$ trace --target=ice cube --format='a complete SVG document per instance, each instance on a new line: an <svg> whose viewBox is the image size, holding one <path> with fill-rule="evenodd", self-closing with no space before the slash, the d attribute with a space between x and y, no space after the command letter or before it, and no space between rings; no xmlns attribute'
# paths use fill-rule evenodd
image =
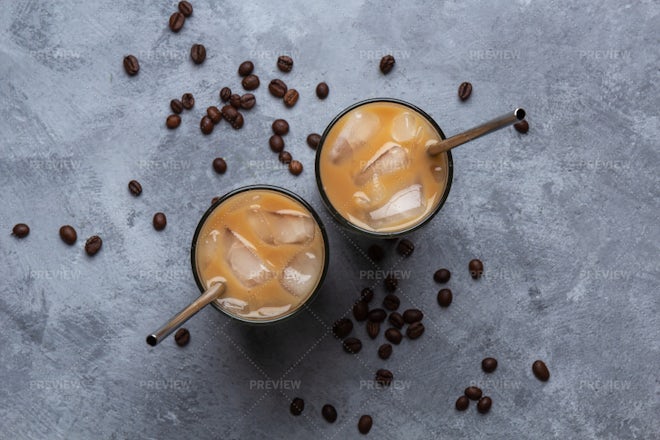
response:
<svg viewBox="0 0 660 440"><path fill-rule="evenodd" d="M311 216L306 213L300 211L289 209L284 209L276 211L269 211L258 208L252 208L248 216L248 221L250 226L264 242L272 245L289 244L303 244L313 240L315 233L315 223Z"/></svg>
<svg viewBox="0 0 660 440"><path fill-rule="evenodd" d="M288 292L297 297L301 297L305 296L312 291L316 284L322 271L323 265L323 260L312 251L306 250L295 255L282 272L282 275L280 280L281 284Z"/></svg>
<svg viewBox="0 0 660 440"><path fill-rule="evenodd" d="M391 227L404 221L410 220L422 214L425 208L425 201L423 197L421 184L413 184L393 194L385 204L369 213L369 223L375 228Z"/></svg>
<svg viewBox="0 0 660 440"><path fill-rule="evenodd" d="M405 112L396 116L392 121L391 134L393 139L399 142L405 142L413 139L417 137L422 133L423 127L419 122L417 116L409 112Z"/></svg>
<svg viewBox="0 0 660 440"><path fill-rule="evenodd" d="M355 110L349 115L349 119L344 125L335 142L330 149L330 158L334 164L339 164L351 158L354 152L365 146L374 135L380 127L380 120L378 116L371 112L363 110Z"/></svg>
<svg viewBox="0 0 660 440"><path fill-rule="evenodd" d="M255 246L239 234L227 228L224 234L224 244L225 258L228 265L234 274L244 286L250 288L255 287L267 281L273 277L273 272L268 268L263 260L258 256Z"/></svg>
<svg viewBox="0 0 660 440"><path fill-rule="evenodd" d="M357 175L354 180L357 185L362 185L371 180L374 175L384 175L398 172L407 168L410 162L408 152L399 145L393 142L387 142L371 157Z"/></svg>
<svg viewBox="0 0 660 440"><path fill-rule="evenodd" d="M229 298L220 298L216 300L219 305L223 308L229 311L236 313L244 314L249 312L249 305L246 301L235 298L227 297Z"/></svg>

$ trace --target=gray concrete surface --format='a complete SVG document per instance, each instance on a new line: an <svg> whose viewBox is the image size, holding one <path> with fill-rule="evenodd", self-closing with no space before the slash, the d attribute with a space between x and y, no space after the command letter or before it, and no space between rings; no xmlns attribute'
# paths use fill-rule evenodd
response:
<svg viewBox="0 0 660 440"><path fill-rule="evenodd" d="M0 439L148 439L359 438L355 423L361 413L374 415L370 439L657 439L660 432L659 258L658 97L660 7L656 1L517 1L303 2L194 2L195 12L178 35L165 25L177 2L65 2L22 1L5 4L0 19L0 232L0 320ZM528 110L531 128L526 137L509 128L454 151L455 180L447 205L431 225L409 237L418 245L413 257L401 261L393 251L377 266L363 256L369 241L343 232L329 217L315 188L312 151L304 144L307 133L321 130L339 110L360 99L386 95L408 100L428 110L449 135L521 105ZM143 338L197 295L187 256L194 227L213 197L242 185L264 182L285 186L309 200L323 217L331 239L331 267L320 297L299 317L271 328L248 328L209 308L190 321L191 343L181 350L170 339L152 349ZM329 334L329 325L349 308L361 287L375 283L378 302L383 295L380 276L389 269L400 270L402 307L419 306L426 312L427 332L420 340L402 343L387 362L376 358L377 341L366 341L360 356L347 356ZM221 85L240 89L236 69L244 59L252 59L262 80L256 108L247 113L243 131L220 127L208 138L201 135L197 124L206 107L216 103ZM296 179L280 166L266 145L272 119L285 116L292 125L286 147L305 164L304 173ZM454 399L471 383L478 383L495 402L489 415L453 410ZM170 99L190 90L198 101L175 132L163 127ZM453 270L454 303L448 310L437 307L432 271L443 266ZM288 110L267 93L267 82L279 76L302 93L297 107ZM380 366L389 366L397 380L391 389L371 389L369 380ZM537 357L546 360L553 376L545 385L532 377L530 366ZM74 247L65 246L56 235L61 224L74 224L81 238ZM83 254L83 241L92 234L101 234L105 246L94 259ZM207 45L208 59L201 67L191 64L187 52L195 41ZM140 75L129 79L122 69L122 57L131 52L141 60ZM486 277L476 282L468 278L467 262L475 256L485 261ZM292 54L296 68L282 76L274 66L279 53ZM398 64L386 78L378 72L378 59L393 52ZM471 99L463 104L455 97L458 85L467 79L475 85ZM319 416L322 404L334 403L340 416L332 426ZM496 356L501 364L493 375L482 374L479 364L484 356ZM168 228L159 234L151 226L152 215L160 209L168 215ZM295 419L287 409L294 395L306 399L305 414ZM30 237L19 241L9 234L17 221L32 226ZM225 176L214 175L210 161L221 154L230 166ZM314 95L314 86L323 79L331 86L330 97L322 103ZM141 198L130 197L125 185L135 177L145 188ZM365 337L361 324L353 333Z"/></svg>

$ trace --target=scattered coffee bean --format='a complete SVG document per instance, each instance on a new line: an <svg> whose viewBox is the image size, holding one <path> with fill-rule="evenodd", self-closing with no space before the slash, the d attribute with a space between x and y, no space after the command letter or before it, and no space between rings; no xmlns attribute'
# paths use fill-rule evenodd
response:
<svg viewBox="0 0 660 440"><path fill-rule="evenodd" d="M389 386L391 383L393 379L393 373L390 371L386 369L378 369L375 376L376 383L383 386Z"/></svg>
<svg viewBox="0 0 660 440"><path fill-rule="evenodd" d="M256 103L256 99L253 93L248 93L241 96L240 100L240 104L241 108L248 110L253 108Z"/></svg>
<svg viewBox="0 0 660 440"><path fill-rule="evenodd" d="M62 241L69 245L73 245L77 240L77 232L71 225L65 225L60 228L59 233L60 237Z"/></svg>
<svg viewBox="0 0 660 440"><path fill-rule="evenodd" d="M447 288L444 288L439 291L437 295L437 300L438 304L442 307L448 307L451 303L453 299L453 295L451 290Z"/></svg>
<svg viewBox="0 0 660 440"><path fill-rule="evenodd" d="M293 60L291 57L282 55L284 56L278 56L277 65L278 69L283 72L289 72L292 70L293 66Z"/></svg>
<svg viewBox="0 0 660 440"><path fill-rule="evenodd" d="M316 94L319 99L326 99L329 93L329 88L327 84L324 82L322 82L317 85L316 90Z"/></svg>
<svg viewBox="0 0 660 440"><path fill-rule="evenodd" d="M398 284L398 280L394 274L390 273L389 273L384 280L384 285L386 290L392 292L396 291Z"/></svg>
<svg viewBox="0 0 660 440"><path fill-rule="evenodd" d="M172 31L176 33L180 31L184 25L185 21L185 17L182 13L177 11L173 13L170 17L169 22L169 26Z"/></svg>
<svg viewBox="0 0 660 440"><path fill-rule="evenodd" d="M353 323L350 319L346 318L341 318L334 323L332 329L333 333L338 339L343 339L349 335L353 328Z"/></svg>
<svg viewBox="0 0 660 440"><path fill-rule="evenodd" d="M211 201L211 205L213 205L219 201L220 199L220 197L218 196L214 197L213 197Z"/></svg>
<svg viewBox="0 0 660 440"><path fill-rule="evenodd" d="M397 312L392 312L389 316L388 320L390 324L399 329L403 328L405 322L403 317L402 316L402 315Z"/></svg>
<svg viewBox="0 0 660 440"><path fill-rule="evenodd" d="M297 175L301 174L303 170L303 166L302 163L297 160L292 160L289 164L289 169L290 173L297 176Z"/></svg>
<svg viewBox="0 0 660 440"><path fill-rule="evenodd" d="M374 293L372 289L368 287L366 287L360 292L361 299L367 303L371 302L372 298L373 300Z"/></svg>
<svg viewBox="0 0 660 440"><path fill-rule="evenodd" d="M169 129L173 129L178 128L181 122L181 117L177 114L172 114L167 117L166 122L166 127Z"/></svg>
<svg viewBox="0 0 660 440"><path fill-rule="evenodd" d="M13 235L18 238L23 238L29 235L30 229L28 225L23 223L19 223L14 226L12 230L12 235Z"/></svg>
<svg viewBox="0 0 660 440"><path fill-rule="evenodd" d="M250 74L245 77L244 77L242 81L242 85L244 89L250 91L254 90L258 88L260 84L260 81L258 76L253 74Z"/></svg>
<svg viewBox="0 0 660 440"><path fill-rule="evenodd" d="M300 398L296 397L292 401L290 405L290 411L292 415L296 416L300 415L303 412L304 408L304 400Z"/></svg>
<svg viewBox="0 0 660 440"><path fill-rule="evenodd" d="M195 103L195 99L191 93L186 93L182 95L181 101L184 108L184 109L189 110L193 108Z"/></svg>
<svg viewBox="0 0 660 440"><path fill-rule="evenodd" d="M395 328L390 328L386 330L385 335L386 339L390 342L397 345L400 343L403 337L402 334L399 329Z"/></svg>
<svg viewBox="0 0 660 440"><path fill-rule="evenodd" d="M465 411L469 406L469 399L465 396L461 396L456 400L455 407L458 411Z"/></svg>
<svg viewBox="0 0 660 440"><path fill-rule="evenodd" d="M191 3L187 1L184 0L179 2L178 7L179 11L186 17L187 17L191 16L193 12L193 8Z"/></svg>
<svg viewBox="0 0 660 440"><path fill-rule="evenodd" d="M241 104L241 96L237 94L232 94L229 99L229 101L230 105L236 109L239 109Z"/></svg>
<svg viewBox="0 0 660 440"><path fill-rule="evenodd" d="M139 196L142 192L142 188L141 184L137 181L135 180L131 180L128 184L128 188L132 195L137 196Z"/></svg>
<svg viewBox="0 0 660 440"><path fill-rule="evenodd" d="M215 106L211 106L207 108L207 116L212 120L214 124L218 124L222 119L223 118L220 110Z"/></svg>
<svg viewBox="0 0 660 440"><path fill-rule="evenodd" d="M413 253L414 249L414 245L410 240L406 239L403 239L398 242L397 247L397 252L401 255L405 257L409 257Z"/></svg>
<svg viewBox="0 0 660 440"><path fill-rule="evenodd" d="M192 60L195 64L201 64L205 61L206 57L206 50L204 45L200 44L193 44L190 51L190 56Z"/></svg>
<svg viewBox="0 0 660 440"><path fill-rule="evenodd" d="M227 170L227 166L226 161L222 158L218 157L213 160L212 165L216 173L220 174L224 174Z"/></svg>
<svg viewBox="0 0 660 440"><path fill-rule="evenodd" d="M474 259L469 262L469 269L472 279L476 279L480 278L483 274L484 267L482 262L478 259Z"/></svg>
<svg viewBox="0 0 660 440"><path fill-rule="evenodd" d="M527 133L529 129L529 125L526 119L521 121L516 123L513 126L516 130L517 131L523 134Z"/></svg>
<svg viewBox="0 0 660 440"><path fill-rule="evenodd" d="M297 90L295 89L288 89L283 98L283 100L284 104L288 107L293 107L297 102L299 98L299 94Z"/></svg>
<svg viewBox="0 0 660 440"><path fill-rule="evenodd" d="M284 150L279 153L278 158L281 163L289 165L288 164L292 161L292 157L291 154L287 151Z"/></svg>
<svg viewBox="0 0 660 440"><path fill-rule="evenodd" d="M227 87L223 87L220 91L219 96L221 101L223 102L227 102L230 98L232 94L232 93L231 89Z"/></svg>
<svg viewBox="0 0 660 440"><path fill-rule="evenodd" d="M383 57L382 58L380 62L380 69L383 74L387 74L391 71L395 64L395 58L391 55L387 55Z"/></svg>
<svg viewBox="0 0 660 440"><path fill-rule="evenodd" d="M440 269L435 272L433 277L435 282L440 283L444 283L448 282L451 276L451 275L450 271L444 268Z"/></svg>
<svg viewBox="0 0 660 440"><path fill-rule="evenodd" d="M413 340L418 338L423 334L425 329L424 325L420 322L416 322L409 325L406 331L406 334L409 339L413 339Z"/></svg>
<svg viewBox="0 0 660 440"><path fill-rule="evenodd" d="M364 301L357 301L353 306L353 315L357 321L362 321L366 320L369 312L368 306L366 302Z"/></svg>
<svg viewBox="0 0 660 440"><path fill-rule="evenodd" d="M368 316L368 320L372 322L380 323L384 321L387 315L385 311L386 310L380 309L382 308L377 308L370 311L369 310Z"/></svg>
<svg viewBox="0 0 660 440"><path fill-rule="evenodd" d="M377 244L373 244L368 248L367 253L368 257L375 262L379 262L383 259L385 255L385 251L381 246Z"/></svg>
<svg viewBox="0 0 660 440"><path fill-rule="evenodd" d="M126 72L129 76L133 76L138 74L140 68L138 60L134 55L129 55L123 58L123 65Z"/></svg>
<svg viewBox="0 0 660 440"><path fill-rule="evenodd" d="M308 146L314 150L316 150L320 142L321 137L320 135L316 133L312 133L307 136L307 142Z"/></svg>
<svg viewBox="0 0 660 440"><path fill-rule="evenodd" d="M161 212L158 212L154 215L153 220L153 226L155 230L160 231L166 228L167 222L165 214Z"/></svg>
<svg viewBox="0 0 660 440"><path fill-rule="evenodd" d="M492 401L490 397L486 396L484 396L478 401L477 405L477 409L479 413L483 414L488 413L492 405Z"/></svg>
<svg viewBox="0 0 660 440"><path fill-rule="evenodd" d="M238 129L242 127L244 120L242 114L236 110L233 106L229 105L224 105L221 110L223 117L234 129Z"/></svg>
<svg viewBox="0 0 660 440"><path fill-rule="evenodd" d="M245 62L241 63L238 69L238 74L242 77L249 75L253 72L254 68L254 64L250 61L243 61Z"/></svg>
<svg viewBox="0 0 660 440"><path fill-rule="evenodd" d="M381 359L385 360L388 359L391 355L393 351L392 345L388 343L383 343L378 349L378 355Z"/></svg>
<svg viewBox="0 0 660 440"><path fill-rule="evenodd" d="M211 118L210 117L205 115L201 120L200 123L200 128L203 134L207 135L211 133L212 132L214 128L214 124Z"/></svg>
<svg viewBox="0 0 660 440"><path fill-rule="evenodd" d="M378 335L380 330L380 325L378 322L368 321L366 325L366 330L368 335L371 339L375 339Z"/></svg>
<svg viewBox="0 0 660 440"><path fill-rule="evenodd" d="M183 109L183 105L179 99L172 99L170 102L170 107L172 111L176 114L178 114L182 113Z"/></svg>
<svg viewBox="0 0 660 440"><path fill-rule="evenodd" d="M188 330L186 328L182 327L177 330L174 337L176 344L181 347L186 346L189 342L190 338L190 334Z"/></svg>
<svg viewBox="0 0 660 440"><path fill-rule="evenodd" d="M482 390L479 388L475 386L469 386L471 387L467 387L464 391L465 396L472 400L476 401L480 399L482 395Z"/></svg>
<svg viewBox="0 0 660 440"><path fill-rule="evenodd" d="M334 423L337 419L337 412L335 408L331 405L329 404L325 404L322 408L322 416L326 421L330 423Z"/></svg>
<svg viewBox="0 0 660 440"><path fill-rule="evenodd" d="M231 122L230 123L233 129L239 129L243 127L244 123L244 119L243 115L239 112L237 112L236 118Z"/></svg>
<svg viewBox="0 0 660 440"><path fill-rule="evenodd" d="M544 382L548 381L550 377L550 373L545 363L541 360L537 360L532 364L532 369L533 373L537 379Z"/></svg>
<svg viewBox="0 0 660 440"><path fill-rule="evenodd" d="M272 124L272 129L274 133L279 135L281 136L286 135L289 131L289 125L287 121L283 119L276 119Z"/></svg>
<svg viewBox="0 0 660 440"><path fill-rule="evenodd" d="M356 338L352 337L351 337L344 339L343 344L344 350L348 353L354 354L358 353L361 349L362 348L362 344L360 340Z"/></svg>
<svg viewBox="0 0 660 440"><path fill-rule="evenodd" d="M269 84L268 88L269 88L270 93L274 96L278 98L283 98L286 93L288 89L286 85L282 80L278 79L273 79Z"/></svg>
<svg viewBox="0 0 660 440"><path fill-rule="evenodd" d="M458 94L459 98L463 101L467 100L470 96L472 91L472 84L469 82L464 82L462 83L461 83L458 89Z"/></svg>
<svg viewBox="0 0 660 440"><path fill-rule="evenodd" d="M403 316L402 316L405 323L410 324L416 322L423 321L422 320L424 316L422 311L418 309L408 309L403 312Z"/></svg>
<svg viewBox="0 0 660 440"><path fill-rule="evenodd" d="M482 368L482 370L486 373L491 373L496 370L498 364L496 359L491 357L490 357L483 359L481 364Z"/></svg>
<svg viewBox="0 0 660 440"><path fill-rule="evenodd" d="M367 435L372 427L373 420L372 422L372 417L368 415L362 415L359 420L358 423L358 431L362 434L363 434Z"/></svg>
<svg viewBox="0 0 660 440"><path fill-rule="evenodd" d="M269 141L269 145L272 151L277 153L281 152L284 148L285 144L283 138L279 135L275 134L270 137Z"/></svg>
<svg viewBox="0 0 660 440"><path fill-rule="evenodd" d="M400 300L396 295L392 294L389 294L384 297L383 304L383 306L388 310L393 311L398 309L400 305Z"/></svg>
<svg viewBox="0 0 660 440"><path fill-rule="evenodd" d="M102 239L98 236L95 235L88 238L85 245L85 249L86 253L90 256L94 256L102 247Z"/></svg>

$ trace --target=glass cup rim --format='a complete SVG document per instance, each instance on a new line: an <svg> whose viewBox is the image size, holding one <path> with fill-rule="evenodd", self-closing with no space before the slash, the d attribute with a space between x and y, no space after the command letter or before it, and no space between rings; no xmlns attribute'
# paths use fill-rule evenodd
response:
<svg viewBox="0 0 660 440"><path fill-rule="evenodd" d="M313 217L321 232L322 236L324 251L324 262L322 272L314 290L297 308L286 314L278 316L272 319L262 320L256 320L245 318L232 314L218 305L215 301L211 302L212 306L229 317L248 324L259 326L284 321L296 315L301 310L315 299L322 285L328 270L329 262L329 250L327 233L324 225L320 217L309 203L299 195L287 189L278 186L265 184L255 184L243 186L232 190L222 196L205 211L198 223L194 233L190 253L192 270L196 285L202 293L206 290L198 273L197 268L196 257L195 259L197 241L202 228L206 220L217 207L230 198L241 193L253 190L270 190L282 194L291 198L301 204Z"/></svg>
<svg viewBox="0 0 660 440"><path fill-rule="evenodd" d="M447 151L447 181L444 191L437 204L436 208L420 222L406 229L399 231L377 232L362 228L349 221L340 214L333 206L323 188L321 177L320 168L321 154L326 138L336 123L344 116L351 111L359 107L372 103L385 102L397 104L405 106L418 113L426 119L438 133L443 141L446 137L442 130L434 119L426 112L415 105L401 99L384 97L377 97L359 101L347 107L334 117L324 130L320 140L316 151L315 164L315 171L317 187L324 205L330 212L335 220L348 229L373 238L380 238L385 239L398 237L412 232L420 228L429 222L436 216L443 206L449 194L453 178L453 162L451 151Z"/></svg>

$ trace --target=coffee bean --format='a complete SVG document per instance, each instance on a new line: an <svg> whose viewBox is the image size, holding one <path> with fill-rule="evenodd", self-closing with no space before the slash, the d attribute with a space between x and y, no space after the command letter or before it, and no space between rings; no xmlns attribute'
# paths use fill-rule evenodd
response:
<svg viewBox="0 0 660 440"><path fill-rule="evenodd" d="M483 274L484 267L482 262L478 259L474 259L469 262L469 269L472 279L476 279L480 278Z"/></svg>
<svg viewBox="0 0 660 440"><path fill-rule="evenodd" d="M241 104L241 99L240 95L236 94L232 94L229 99L229 102L232 107L238 110L240 108Z"/></svg>
<svg viewBox="0 0 660 440"><path fill-rule="evenodd" d="M223 87L220 91L219 96L221 101L223 102L227 102L230 98L232 94L231 89L227 87Z"/></svg>
<svg viewBox="0 0 660 440"><path fill-rule="evenodd" d="M326 421L330 423L334 423L337 419L337 412L335 408L331 405L329 404L325 404L322 408L322 416Z"/></svg>
<svg viewBox="0 0 660 440"><path fill-rule="evenodd" d="M367 253L368 257L375 262L379 262L383 259L385 255L385 251L381 246L377 244L373 244L368 248Z"/></svg>
<svg viewBox="0 0 660 440"><path fill-rule="evenodd" d="M461 396L456 400L455 407L458 411L465 411L469 406L469 399L465 396Z"/></svg>
<svg viewBox="0 0 660 440"><path fill-rule="evenodd" d="M270 137L269 142L270 149L274 152L278 153L282 151L284 148L285 144L283 138L280 136L275 134Z"/></svg>
<svg viewBox="0 0 660 440"><path fill-rule="evenodd" d="M218 157L213 160L212 165L216 173L220 174L224 174L227 170L227 166L226 161L222 158Z"/></svg>
<svg viewBox="0 0 660 440"><path fill-rule="evenodd" d="M360 340L356 338L352 337L351 337L344 339L343 344L344 350L348 353L354 354L358 353L361 349L362 348L362 344Z"/></svg>
<svg viewBox="0 0 660 440"><path fill-rule="evenodd" d="M209 116L205 116L201 119L200 124L200 128L203 134L207 135L211 133L212 132L214 128L214 124L212 120Z"/></svg>
<svg viewBox="0 0 660 440"><path fill-rule="evenodd" d="M169 21L169 25L170 29L174 32L177 33L181 30L184 25L185 21L185 17L182 13L177 11L173 13L170 17Z"/></svg>
<svg viewBox="0 0 660 440"><path fill-rule="evenodd" d="M94 256L102 247L102 239L98 236L95 235L88 238L85 245L85 249L86 253L90 256Z"/></svg>
<svg viewBox="0 0 660 440"><path fill-rule="evenodd" d="M231 122L230 123L233 129L241 129L244 124L244 119L243 115L239 112L237 112L236 118Z"/></svg>
<svg viewBox="0 0 660 440"><path fill-rule="evenodd" d="M251 91L256 89L259 87L260 83L258 76L257 76L253 74L250 74L245 77L244 77L242 81L242 85L245 90Z"/></svg>
<svg viewBox="0 0 660 440"><path fill-rule="evenodd" d="M177 330L174 337L176 344L181 347L186 346L189 342L190 338L190 334L188 330L186 328L182 327Z"/></svg>
<svg viewBox="0 0 660 440"><path fill-rule="evenodd" d="M352 331L353 327L353 323L350 319L346 318L341 318L334 323L332 329L333 333L336 337L340 339L344 339Z"/></svg>
<svg viewBox="0 0 660 440"><path fill-rule="evenodd" d="M138 60L134 55L129 55L123 58L123 65L126 72L129 76L133 76L138 74L140 68Z"/></svg>
<svg viewBox="0 0 660 440"><path fill-rule="evenodd" d="M472 91L472 84L468 82L464 82L462 83L461 83L458 89L458 94L459 98L463 101L467 100L470 96Z"/></svg>
<svg viewBox="0 0 660 440"><path fill-rule="evenodd" d="M244 121L242 114L235 109L235 108L230 105L224 105L221 110L223 117L234 129L238 129L242 127Z"/></svg>
<svg viewBox="0 0 660 440"><path fill-rule="evenodd" d="M385 311L386 310L380 309L382 308L377 308L370 311L369 310L368 316L368 320L372 322L375 322L380 323L384 321L387 315Z"/></svg>
<svg viewBox="0 0 660 440"><path fill-rule="evenodd" d="M184 108L182 102L178 99L172 99L170 102L170 107L172 111L176 114L181 114Z"/></svg>
<svg viewBox="0 0 660 440"><path fill-rule="evenodd" d="M282 55L284 56L278 56L277 65L278 69L283 72L289 72L292 70L293 66L293 60L291 57Z"/></svg>
<svg viewBox="0 0 660 440"><path fill-rule="evenodd" d="M472 400L476 401L480 399L482 395L482 390L479 388L475 386L469 386L471 387L467 387L464 391L465 396Z"/></svg>
<svg viewBox="0 0 660 440"><path fill-rule="evenodd" d="M388 359L391 355L393 351L392 345L387 343L381 345L378 349L378 355L381 359L385 360Z"/></svg>
<svg viewBox="0 0 660 440"><path fill-rule="evenodd" d="M304 400L301 398L295 397L292 401L290 405L290 411L294 416L298 416L299 415L303 412L304 408Z"/></svg>
<svg viewBox="0 0 660 440"><path fill-rule="evenodd" d="M253 72L254 68L254 64L250 61L245 61L239 65L238 72L239 76L244 77L251 74Z"/></svg>
<svg viewBox="0 0 660 440"><path fill-rule="evenodd" d="M190 56L192 60L195 64L201 64L205 61L206 57L206 50L204 45L200 44L193 44L190 51Z"/></svg>
<svg viewBox="0 0 660 440"><path fill-rule="evenodd" d="M366 330L368 335L371 339L375 339L378 335L380 330L380 325L378 322L368 321L366 325Z"/></svg>
<svg viewBox="0 0 660 440"><path fill-rule="evenodd" d="M167 117L166 122L166 127L169 129L173 129L178 128L181 122L181 117L177 114L172 114Z"/></svg>
<svg viewBox="0 0 660 440"><path fill-rule="evenodd" d="M389 295L386 295L383 301L383 306L388 310L393 311L398 309L400 305L400 300L396 295L392 294L387 294Z"/></svg>
<svg viewBox="0 0 660 440"><path fill-rule="evenodd" d="M416 322L423 321L422 320L424 316L422 311L418 309L408 309L403 312L403 316L402 316L405 323L410 324Z"/></svg>
<svg viewBox="0 0 660 440"><path fill-rule="evenodd" d="M387 55L381 58L380 65L379 64L380 69L383 74L387 74L391 71L395 64L395 58L391 55Z"/></svg>
<svg viewBox="0 0 660 440"><path fill-rule="evenodd" d="M404 325L405 321L401 314L397 312L391 312L388 319L389 323L399 329L401 329Z"/></svg>
<svg viewBox="0 0 660 440"><path fill-rule="evenodd" d="M272 124L272 129L274 133L279 135L281 136L286 135L289 131L289 125L287 121L283 119L276 119Z"/></svg>
<svg viewBox="0 0 660 440"><path fill-rule="evenodd" d="M496 359L491 357L490 357L483 359L481 364L482 368L482 370L486 373L491 373L496 370L498 364Z"/></svg>
<svg viewBox="0 0 660 440"><path fill-rule="evenodd" d="M213 197L211 201L211 205L213 205L219 201L220 199L220 197L218 196L214 197Z"/></svg>
<svg viewBox="0 0 660 440"><path fill-rule="evenodd" d="M396 328L390 328L386 330L385 335L386 339L392 343L398 345L401 341L403 336L402 335L400 331Z"/></svg>
<svg viewBox="0 0 660 440"><path fill-rule="evenodd" d="M19 223L14 226L12 230L12 235L13 235L18 238L22 238L26 237L29 233L30 229L28 225L23 223Z"/></svg>
<svg viewBox="0 0 660 440"><path fill-rule="evenodd" d="M550 373L545 363L540 360L536 360L532 366L532 370L534 374L537 379L544 382L548 381L550 377Z"/></svg>
<svg viewBox="0 0 660 440"><path fill-rule="evenodd" d="M492 401L490 397L486 396L484 396L478 401L477 405L477 409L479 413L483 414L488 413L492 405Z"/></svg>
<svg viewBox="0 0 660 440"><path fill-rule="evenodd" d="M141 184L137 181L135 180L131 180L128 184L128 188L132 195L137 196L139 196L142 192L142 188Z"/></svg>
<svg viewBox="0 0 660 440"><path fill-rule="evenodd" d="M182 95L181 101L184 108L184 109L189 110L193 108L195 103L195 99L191 93L186 93Z"/></svg>
<svg viewBox="0 0 660 440"><path fill-rule="evenodd" d="M184 0L179 2L178 7L179 11L186 17L187 17L191 16L193 12L193 8L191 3L187 1Z"/></svg>
<svg viewBox="0 0 660 440"><path fill-rule="evenodd" d="M292 157L291 154L287 151L281 151L278 156L279 161L284 164L288 164L287 165L292 161Z"/></svg>
<svg viewBox="0 0 660 440"><path fill-rule="evenodd" d="M286 93L288 89L286 85L282 80L278 79L273 79L269 84L268 88L270 93L274 96L278 98L283 98Z"/></svg>
<svg viewBox="0 0 660 440"><path fill-rule="evenodd" d="M312 133L307 136L307 142L308 146L314 150L316 150L320 142L321 137L320 135L316 133Z"/></svg>
<svg viewBox="0 0 660 440"><path fill-rule="evenodd" d="M297 102L299 98L299 94L297 90L293 89L288 89L283 98L283 100L284 104L288 107L293 107Z"/></svg>
<svg viewBox="0 0 660 440"><path fill-rule="evenodd" d="M389 273L384 280L384 285L386 290L392 292L396 291L398 284L398 280L394 274L390 273Z"/></svg>
<svg viewBox="0 0 660 440"><path fill-rule="evenodd" d="M398 243L396 248L398 253L403 256L405 257L409 257L413 253L414 249L414 245L410 240L406 239L401 239Z"/></svg>
<svg viewBox="0 0 660 440"><path fill-rule="evenodd" d="M435 282L440 283L444 283L448 282L451 276L451 274L449 270L443 268L441 269L440 269L435 272L433 277Z"/></svg>
<svg viewBox="0 0 660 440"><path fill-rule="evenodd" d="M360 292L361 299L367 303L371 302L372 298L373 300L374 293L372 289L368 287L366 287Z"/></svg>
<svg viewBox="0 0 660 440"><path fill-rule="evenodd" d="M73 245L77 240L77 232L71 225L65 225L60 228L59 233L60 237L65 243L69 245Z"/></svg>
<svg viewBox="0 0 660 440"><path fill-rule="evenodd" d="M241 108L248 110L253 108L256 103L256 99L253 93L248 93L241 96L240 100L240 104Z"/></svg>
<svg viewBox="0 0 660 440"><path fill-rule="evenodd" d="M370 430L372 427L372 417L368 415L362 415L359 420L358 423L358 429L361 434L368 434Z"/></svg>
<svg viewBox="0 0 660 440"><path fill-rule="evenodd" d="M292 160L289 164L289 169L290 173L297 176L297 175L301 174L303 170L303 166L302 163L297 160Z"/></svg>
<svg viewBox="0 0 660 440"><path fill-rule="evenodd" d="M425 329L424 325L420 322L416 322L409 325L406 331L406 334L409 339L413 339L413 340L418 338L423 334Z"/></svg>
<svg viewBox="0 0 660 440"><path fill-rule="evenodd" d="M393 379L393 373L390 371L386 369L378 369L375 376L376 383L383 386L389 386L391 383Z"/></svg>
<svg viewBox="0 0 660 440"><path fill-rule="evenodd" d="M521 121L516 123L513 126L516 130L517 131L523 134L527 133L529 129L529 125L526 119Z"/></svg>
<svg viewBox="0 0 660 440"><path fill-rule="evenodd" d="M452 291L448 288L444 288L439 291L437 295L437 300L438 304L442 307L447 307L451 304L453 297Z"/></svg>
<svg viewBox="0 0 660 440"><path fill-rule="evenodd" d="M327 84L324 82L322 82L317 85L316 90L316 94L319 99L326 99L329 93L329 88Z"/></svg>
<svg viewBox="0 0 660 440"><path fill-rule="evenodd" d="M368 306L366 302L364 301L357 301L353 306L353 315L357 321L362 321L366 320L369 312Z"/></svg>
<svg viewBox="0 0 660 440"><path fill-rule="evenodd" d="M211 106L207 108L207 116L211 119L214 124L218 124L222 119L223 118L220 110L215 106Z"/></svg>
<svg viewBox="0 0 660 440"><path fill-rule="evenodd" d="M155 230L160 231L166 228L167 222L165 214L161 212L158 212L154 215L153 220L153 226Z"/></svg>

